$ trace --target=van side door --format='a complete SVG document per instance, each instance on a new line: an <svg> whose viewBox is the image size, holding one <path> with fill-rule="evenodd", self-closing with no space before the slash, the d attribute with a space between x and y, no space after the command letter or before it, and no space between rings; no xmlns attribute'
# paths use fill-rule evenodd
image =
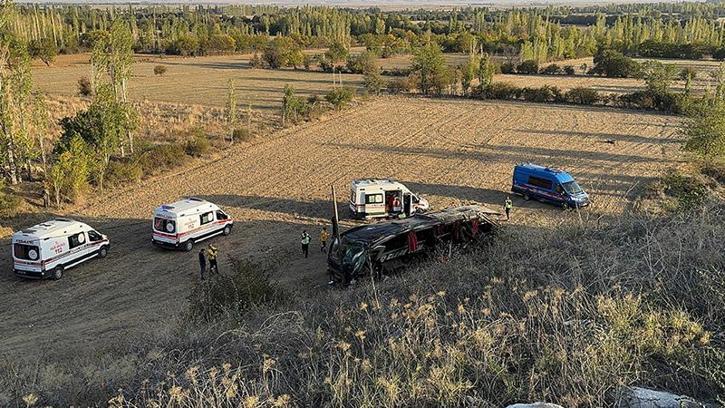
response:
<svg viewBox="0 0 725 408"><path fill-rule="evenodd" d="M386 215L384 196L383 192L377 192L373 193L365 193L365 213L369 216L382 216Z"/></svg>
<svg viewBox="0 0 725 408"><path fill-rule="evenodd" d="M533 188L533 191L537 198L548 200L553 199L553 182L546 178L533 175L529 175L528 178L527 184Z"/></svg>

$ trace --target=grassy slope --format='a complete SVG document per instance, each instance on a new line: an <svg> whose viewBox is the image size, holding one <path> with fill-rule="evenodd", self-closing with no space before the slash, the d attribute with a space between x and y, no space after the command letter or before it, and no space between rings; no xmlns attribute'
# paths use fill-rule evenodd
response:
<svg viewBox="0 0 725 408"><path fill-rule="evenodd" d="M574 225L561 225L553 230L518 227L505 228L489 246L411 270L375 286L367 284L346 291L328 290L251 309L242 315L230 311L227 317L211 325L170 322L147 339L120 339L104 350L65 362L31 358L41 363L4 362L0 399L2 405L33 392L41 401L63 405L106 401L123 390L114 401L144 405L155 402L183 406L237 406L242 403L252 406L460 406L500 406L517 401L548 400L567 406L600 406L612 403L617 386L633 384L661 388L706 399L722 398L725 393L725 329L725 257L719 244L725 241L725 206L721 201L698 210L660 217L632 216L602 224L593 213Z"/></svg>

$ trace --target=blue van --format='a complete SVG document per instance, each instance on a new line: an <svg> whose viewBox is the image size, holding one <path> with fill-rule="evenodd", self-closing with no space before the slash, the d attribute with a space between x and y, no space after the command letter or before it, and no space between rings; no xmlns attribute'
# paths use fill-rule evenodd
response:
<svg viewBox="0 0 725 408"><path fill-rule="evenodd" d="M566 172L530 163L523 163L516 165L514 170L512 186L512 192L522 195L525 200L533 199L558 205L564 208L577 208L586 206L590 204L589 198L586 192L584 192L571 175Z"/></svg>

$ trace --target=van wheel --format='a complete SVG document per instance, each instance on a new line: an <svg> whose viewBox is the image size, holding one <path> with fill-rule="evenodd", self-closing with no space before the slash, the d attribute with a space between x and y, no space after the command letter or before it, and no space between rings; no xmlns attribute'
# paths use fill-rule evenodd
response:
<svg viewBox="0 0 725 408"><path fill-rule="evenodd" d="M59 280L62 278L63 274L64 271L62 266L57 266L53 271L53 273L51 277L51 279L55 280Z"/></svg>
<svg viewBox="0 0 725 408"><path fill-rule="evenodd" d="M231 227L227 225L223 230L223 234L224 236L228 236L231 232Z"/></svg>
<svg viewBox="0 0 725 408"><path fill-rule="evenodd" d="M184 250L188 252L192 250L194 244L192 240L187 240L189 241L186 241L183 247Z"/></svg>
<svg viewBox="0 0 725 408"><path fill-rule="evenodd" d="M529 201L530 200L530 196L527 194L525 194L524 193L523 198L525 201Z"/></svg>
<svg viewBox="0 0 725 408"><path fill-rule="evenodd" d="M106 257L108 252L108 248L106 246L102 246L99 251L98 253L98 257L100 258L104 258Z"/></svg>

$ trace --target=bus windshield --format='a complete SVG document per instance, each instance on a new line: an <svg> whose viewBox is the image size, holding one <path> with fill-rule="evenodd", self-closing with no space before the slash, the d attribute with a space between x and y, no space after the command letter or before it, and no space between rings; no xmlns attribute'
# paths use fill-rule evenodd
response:
<svg viewBox="0 0 725 408"><path fill-rule="evenodd" d="M569 194L578 194L582 192L583 191L580 186L575 182L577 181L570 181L568 182L562 184L562 185L565 191Z"/></svg>

